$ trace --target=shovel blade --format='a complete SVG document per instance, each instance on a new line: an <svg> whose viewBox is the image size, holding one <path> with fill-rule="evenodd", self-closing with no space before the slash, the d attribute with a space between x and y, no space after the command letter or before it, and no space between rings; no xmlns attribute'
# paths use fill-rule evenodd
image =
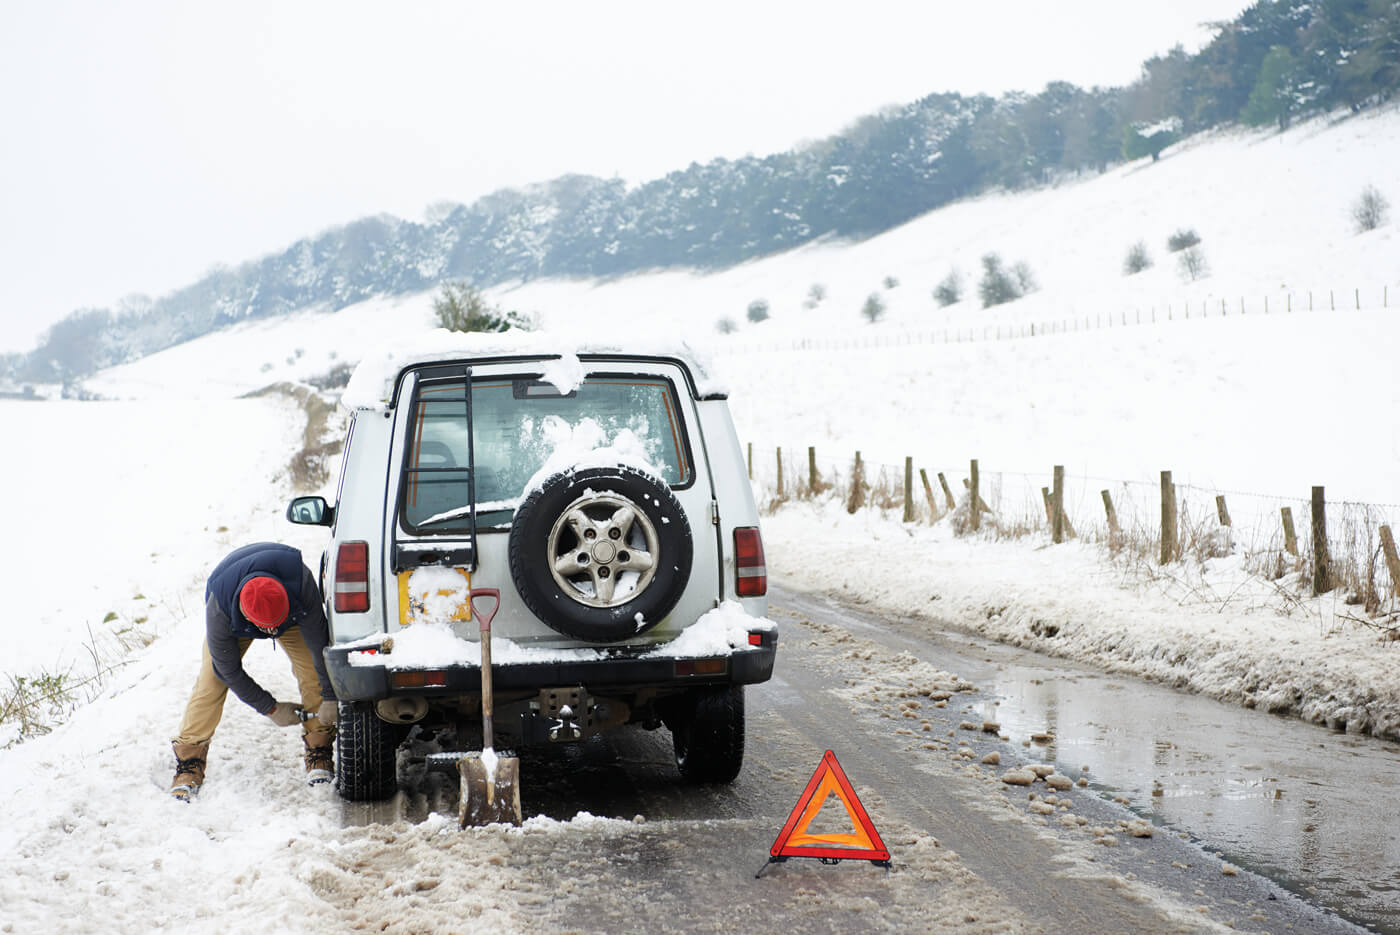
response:
<svg viewBox="0 0 1400 935"><path fill-rule="evenodd" d="M461 779L459 817L460 827L481 826L494 823L520 825L522 820L519 787L519 759L512 756L496 756L490 761L473 752L458 761L458 768Z"/></svg>

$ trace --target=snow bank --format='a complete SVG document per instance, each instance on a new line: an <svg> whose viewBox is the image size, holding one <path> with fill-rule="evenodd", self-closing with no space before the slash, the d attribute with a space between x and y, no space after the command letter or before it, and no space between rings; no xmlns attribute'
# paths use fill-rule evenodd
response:
<svg viewBox="0 0 1400 935"><path fill-rule="evenodd" d="M1343 617L1351 610L1338 592L1292 604L1270 583L1244 574L1237 559L1213 560L1200 567L1184 562L1161 569L1160 578L1143 578L1143 568L1115 569L1098 547L1077 542L1051 547L1043 536L1007 541L955 536L946 524L911 526L866 510L851 517L840 503L788 503L763 523L769 575L784 584L897 614L929 618L1011 644L1158 681L1234 703L1297 716L1348 731L1400 739L1400 693L1395 646Z"/></svg>

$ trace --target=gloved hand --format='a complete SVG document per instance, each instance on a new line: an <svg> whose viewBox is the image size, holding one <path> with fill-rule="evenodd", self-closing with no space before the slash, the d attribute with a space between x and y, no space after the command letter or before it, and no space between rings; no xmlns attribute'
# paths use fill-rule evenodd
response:
<svg viewBox="0 0 1400 935"><path fill-rule="evenodd" d="M329 727L335 725L338 719L338 702L334 700L323 700L317 710L317 716L324 726Z"/></svg>
<svg viewBox="0 0 1400 935"><path fill-rule="evenodd" d="M301 707L295 703L287 702L277 702L272 710L266 713L267 717L280 727L294 726L300 722Z"/></svg>

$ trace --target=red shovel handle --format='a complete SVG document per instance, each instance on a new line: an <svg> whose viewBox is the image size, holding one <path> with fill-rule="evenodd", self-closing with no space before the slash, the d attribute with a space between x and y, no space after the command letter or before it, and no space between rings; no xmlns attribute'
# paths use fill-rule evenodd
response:
<svg viewBox="0 0 1400 935"><path fill-rule="evenodd" d="M500 593L498 588L474 588L469 591L469 601L473 615L480 619L480 632L489 634L491 622L500 607ZM477 607L477 597L495 599L488 613Z"/></svg>

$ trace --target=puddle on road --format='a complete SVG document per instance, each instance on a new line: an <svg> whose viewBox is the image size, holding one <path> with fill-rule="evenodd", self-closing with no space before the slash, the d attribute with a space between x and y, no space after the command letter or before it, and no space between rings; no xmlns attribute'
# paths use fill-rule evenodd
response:
<svg viewBox="0 0 1400 935"><path fill-rule="evenodd" d="M1153 684L1091 673L1059 678L1061 664L1005 647L977 646L983 661L971 677L983 692L1001 699L976 706L1018 743L1038 730L1054 735L1043 754L1078 775L1084 765L1094 786L1124 799L1151 821L1185 832L1238 863L1282 880L1309 897L1358 921L1389 932L1400 932L1400 826L1392 808L1400 787L1400 745L1336 732L1295 720L1235 707ZM967 638L943 633L949 641Z"/></svg>
<svg viewBox="0 0 1400 935"><path fill-rule="evenodd" d="M1124 676L1108 675L1065 661L949 631L930 631L925 624L877 622L841 609L841 621L863 635L910 650L976 684L980 692L968 713L999 725L1018 747L1040 732L1052 734L1050 743L1030 743L1031 750L1069 775L1086 777L1101 794L1123 798L1147 819L1188 835L1235 863L1275 879L1306 897L1374 930L1400 934L1400 818L1394 813L1400 787L1400 744L1340 733L1293 719L1253 711ZM826 603L786 593L773 599L783 605L815 611ZM921 652L909 638L917 626Z"/></svg>

